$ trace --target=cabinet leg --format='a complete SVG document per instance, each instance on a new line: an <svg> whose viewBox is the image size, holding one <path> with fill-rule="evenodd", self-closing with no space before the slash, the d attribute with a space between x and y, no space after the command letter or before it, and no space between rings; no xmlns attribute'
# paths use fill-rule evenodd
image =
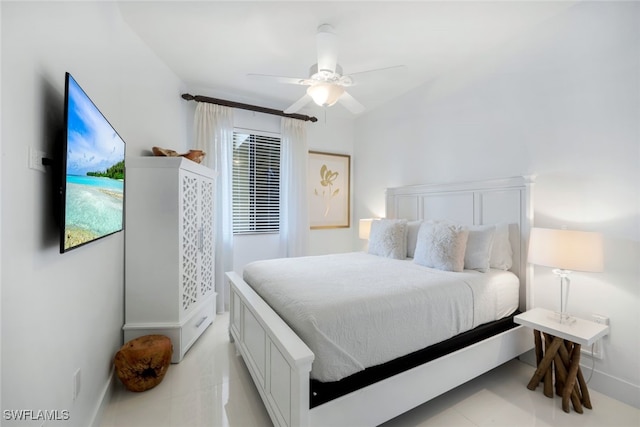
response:
<svg viewBox="0 0 640 427"><path fill-rule="evenodd" d="M550 369L550 366L560 345L562 342L562 338L555 337L550 346L546 349L545 354L529 383L527 386L527 389L534 390L540 382L543 377L548 369Z"/></svg>
<svg viewBox="0 0 640 427"><path fill-rule="evenodd" d="M562 398L562 410L569 413L571 403L577 413L583 414L583 407L592 409L591 401L586 382L580 368L580 345L534 329L535 350L537 369L526 387L534 391L539 383L543 381L544 389L544 395L551 398L554 394L554 380L555 382L555 393Z"/></svg>
<svg viewBox="0 0 640 427"><path fill-rule="evenodd" d="M543 357L543 351L541 335L540 331L536 330L533 331L534 335L535 350L536 360L536 366L540 366L539 365Z"/></svg>
<svg viewBox="0 0 640 427"><path fill-rule="evenodd" d="M545 396L549 397L553 397L552 389L553 385L552 373L551 369L547 369L544 375L543 383L543 392ZM536 338L540 343L536 342L536 345L540 344L540 354L536 354L537 362L538 367L543 357L542 342L542 337L540 331L534 331L537 332ZM550 346L551 340L545 336L545 348L548 348Z"/></svg>
<svg viewBox="0 0 640 427"><path fill-rule="evenodd" d="M562 383L566 383L568 374L567 369L567 364L564 363L559 353L555 357L554 363L557 368L557 372L558 376L555 381L561 381ZM580 397L578 387L574 385L571 391L570 399L573 404L575 411L579 413L583 413L583 411ZM559 395L562 396L562 394Z"/></svg>
<svg viewBox="0 0 640 427"><path fill-rule="evenodd" d="M580 368L578 368L577 377L579 389L579 393L583 406L589 409L592 409L592 404L590 400L590 397L586 382L584 378L583 374ZM569 366L570 362L569 354L567 349L562 347L559 349L559 353L565 366Z"/></svg>
<svg viewBox="0 0 640 427"><path fill-rule="evenodd" d="M562 407L565 412L570 412L569 403L569 399L572 392L576 383L577 373L579 369L580 349L581 346L578 344L574 344L571 353L571 360L568 373L566 382L564 386L562 397Z"/></svg>
<svg viewBox="0 0 640 427"><path fill-rule="evenodd" d="M555 362L552 364L554 368L548 370L545 376L545 382L548 378L548 384L546 381L545 384L544 395L552 399L553 395L553 386L552 371L556 372L555 373L555 390L557 395L561 397L561 387L562 381L558 373L558 369ZM545 344L546 348L549 348L552 342L554 337L549 334L544 334ZM562 348L562 342L558 349Z"/></svg>
<svg viewBox="0 0 640 427"><path fill-rule="evenodd" d="M552 398L553 396L553 383L552 366L550 366L545 373L544 377L543 394L547 397Z"/></svg>
<svg viewBox="0 0 640 427"><path fill-rule="evenodd" d="M580 368L578 368L577 379L578 377L578 382L581 392L582 399L582 403L586 408L591 409L592 409L592 405L590 399L590 397L585 379Z"/></svg>

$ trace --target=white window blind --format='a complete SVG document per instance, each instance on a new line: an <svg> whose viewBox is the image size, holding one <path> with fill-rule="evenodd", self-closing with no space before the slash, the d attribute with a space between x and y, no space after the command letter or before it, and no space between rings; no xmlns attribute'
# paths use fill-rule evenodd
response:
<svg viewBox="0 0 640 427"><path fill-rule="evenodd" d="M233 234L263 233L279 232L280 172L280 136L271 136L236 130L234 134L233 167Z"/></svg>

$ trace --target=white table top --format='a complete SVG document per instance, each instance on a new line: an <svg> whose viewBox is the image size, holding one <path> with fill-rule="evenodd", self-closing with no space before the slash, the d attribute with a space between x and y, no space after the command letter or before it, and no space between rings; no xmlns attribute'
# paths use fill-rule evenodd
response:
<svg viewBox="0 0 640 427"><path fill-rule="evenodd" d="M596 341L609 333L609 326L596 323L592 321L576 318L575 322L570 324L563 324L552 318L555 312L541 308L534 308L518 315L514 317L514 322L561 338L585 346L590 346Z"/></svg>

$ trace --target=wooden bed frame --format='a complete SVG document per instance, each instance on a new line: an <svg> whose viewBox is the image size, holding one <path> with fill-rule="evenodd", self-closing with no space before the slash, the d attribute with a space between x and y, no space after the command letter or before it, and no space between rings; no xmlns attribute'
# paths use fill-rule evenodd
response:
<svg viewBox="0 0 640 427"><path fill-rule="evenodd" d="M309 404L310 371L314 355L308 347L238 274L230 271L227 275L231 290L229 334L238 352L243 358L275 426L372 426L381 424L514 358L533 348L530 331L519 326L424 364L310 409ZM449 219L468 224L510 223L510 238L513 251L513 271L520 279L520 310L524 311L532 305L529 287L532 271L526 262L526 251L532 218L531 189L533 181L525 176L497 180L437 185L425 185L391 188L386 190L386 214L388 218L425 219Z"/></svg>

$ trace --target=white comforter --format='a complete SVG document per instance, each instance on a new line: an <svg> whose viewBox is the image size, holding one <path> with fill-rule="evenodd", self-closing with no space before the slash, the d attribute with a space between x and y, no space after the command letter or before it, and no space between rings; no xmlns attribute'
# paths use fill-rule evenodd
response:
<svg viewBox="0 0 640 427"><path fill-rule="evenodd" d="M441 271L420 266L409 260L395 260L362 253L344 254L259 261L245 266L243 278L286 322L315 354L310 377L323 381L335 381L372 366L380 364L452 337L486 322L496 320L513 312L518 304L518 278L510 272L496 271L485 273L466 271L459 273Z"/></svg>

